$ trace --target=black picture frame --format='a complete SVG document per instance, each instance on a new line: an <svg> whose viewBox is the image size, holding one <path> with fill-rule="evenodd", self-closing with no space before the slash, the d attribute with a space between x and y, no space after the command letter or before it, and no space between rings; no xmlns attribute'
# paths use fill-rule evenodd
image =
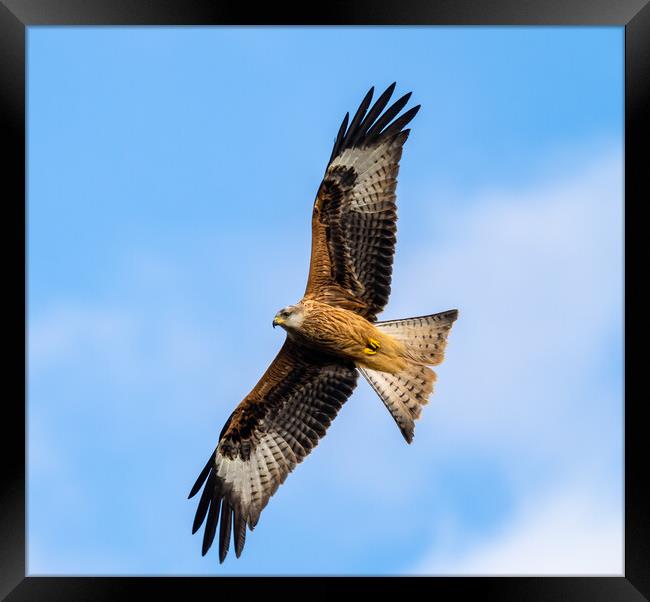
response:
<svg viewBox="0 0 650 602"><path fill-rule="evenodd" d="M5 284L10 307L4 324L16 325L15 346L11 344L6 373L16 382L16 393L4 394L2 439L3 459L0 528L0 595L9 600L87 600L120 599L163 593L183 599L196 599L204 590L220 597L261 593L291 593L309 589L310 594L366 594L379 586L385 594L405 594L412 588L424 588L432 597L471 596L479 599L624 601L650 599L650 503L646 493L650 473L643 460L648 454L643 389L638 381L640 354L632 353L642 334L631 303L641 292L625 277L625 546L624 577L504 577L332 578L138 577L26 577L26 520L25 497L26 308L25 57L26 27L37 25L438 25L612 25L625 26L625 265L641 252L639 208L648 198L648 169L642 146L650 139L648 121L650 102L650 0L441 0L427 4L417 0L344 2L335 0L315 6L268 3L252 9L248 4L205 0L0 0L0 91L3 155L3 255L16 270L5 269Z"/></svg>

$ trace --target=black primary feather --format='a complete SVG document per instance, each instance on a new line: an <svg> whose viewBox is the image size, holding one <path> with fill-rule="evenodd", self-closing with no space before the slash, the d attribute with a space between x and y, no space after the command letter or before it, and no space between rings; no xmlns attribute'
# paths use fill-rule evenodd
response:
<svg viewBox="0 0 650 602"><path fill-rule="evenodd" d="M204 521L209 508L210 503L214 496L215 474L213 471L209 477L200 499L196 513L192 529L192 534L196 533Z"/></svg>
<svg viewBox="0 0 650 602"><path fill-rule="evenodd" d="M397 100L384 111L396 87L396 82L393 82L380 96L368 111L374 91L374 86L365 95L348 126L349 113L346 114L340 127L326 169L328 169L334 159L339 156L348 148L357 148L372 145L401 131L404 126L408 124L418 111L421 105L419 105L411 109L395 120L395 118L408 102L412 94L408 92Z"/></svg>
<svg viewBox="0 0 650 602"><path fill-rule="evenodd" d="M208 476L212 467L214 466L216 451L215 450L202 470L198 477L189 494L188 499L191 499L199 490Z"/></svg>
<svg viewBox="0 0 650 602"><path fill-rule="evenodd" d="M349 118L349 113L346 113L344 118L339 129L331 155L327 165L329 165L334 158L338 155L341 144L348 124Z"/></svg>
<svg viewBox="0 0 650 602"><path fill-rule="evenodd" d="M219 540L219 557L220 563L223 563L228 552L230 542L232 515L233 511L229 502L225 497L222 501Z"/></svg>
<svg viewBox="0 0 650 602"><path fill-rule="evenodd" d="M368 131L367 134L368 139L373 140L379 136L382 130L404 107L408 102L412 94L413 93L409 92L393 103L384 113L372 126Z"/></svg>
<svg viewBox="0 0 650 602"><path fill-rule="evenodd" d="M210 505L202 545L202 557L206 554L212 544L215 536L219 513L220 501L222 500L212 498L210 501Z"/></svg>
<svg viewBox="0 0 650 602"><path fill-rule="evenodd" d="M393 82L377 100L358 127L356 133L350 138L349 146L355 146L356 143L361 136L365 136L369 128L384 109L388 102L396 86L396 82Z"/></svg>
<svg viewBox="0 0 650 602"><path fill-rule="evenodd" d="M234 514L234 527L235 549L235 553L237 558L239 558L242 552L244 546L246 534L246 521L243 517L241 512L235 511Z"/></svg>
<svg viewBox="0 0 650 602"><path fill-rule="evenodd" d="M400 132L404 126L406 126L414 117L420 109L421 105L417 105L409 110L393 122L380 133L380 137L389 137Z"/></svg>
<svg viewBox="0 0 650 602"><path fill-rule="evenodd" d="M357 129L369 106L374 92L374 87L371 87L361 103L351 122L342 145L343 148L348 148L352 146L351 142L352 138L356 135Z"/></svg>

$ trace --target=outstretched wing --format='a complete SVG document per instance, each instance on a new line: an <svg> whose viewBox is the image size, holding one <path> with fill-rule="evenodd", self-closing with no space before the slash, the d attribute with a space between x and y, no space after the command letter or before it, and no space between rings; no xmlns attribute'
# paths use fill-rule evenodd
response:
<svg viewBox="0 0 650 602"><path fill-rule="evenodd" d="M193 525L194 534L207 518L202 550L204 556L213 542L219 521L219 562L225 559L233 532L235 552L239 558L244 545L247 524L252 531L269 499L293 469L316 445L339 410L356 386L357 374L353 364L299 346L287 339L276 357L256 386L234 411L222 429L217 447L190 492L191 499L205 483Z"/></svg>
<svg viewBox="0 0 650 602"><path fill-rule="evenodd" d="M309 277L305 295L353 310L372 321L387 303L390 292L393 258L396 240L396 185L402 148L411 130L404 128L419 110L419 105L412 108L396 119L395 118L408 102L411 93L406 94L384 111L395 87L392 83L369 110L374 88L368 92L349 125L347 113L337 136L324 178L319 188L314 205L312 219L312 250Z"/></svg>

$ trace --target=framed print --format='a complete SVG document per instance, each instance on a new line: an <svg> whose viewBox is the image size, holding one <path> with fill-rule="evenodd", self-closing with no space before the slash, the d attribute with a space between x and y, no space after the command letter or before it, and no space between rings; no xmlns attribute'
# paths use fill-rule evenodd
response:
<svg viewBox="0 0 650 602"><path fill-rule="evenodd" d="M442 596L473 595L495 599L643 600L650 595L644 423L635 380L633 280L625 277L629 259L638 256L640 220L634 215L648 192L640 144L647 136L650 10L645 2L541 2L524 8L508 2L421 6L359 3L305 14L275 7L250 15L229 4L25 2L3 0L0 6L8 221L7 251L19 264L10 279L11 307L25 324L19 336L18 395L6 399L6 469L2 519L2 595L11 600L132 598L159 587L186 597L206 591L321 589L331 593L372 588L423 588Z"/></svg>

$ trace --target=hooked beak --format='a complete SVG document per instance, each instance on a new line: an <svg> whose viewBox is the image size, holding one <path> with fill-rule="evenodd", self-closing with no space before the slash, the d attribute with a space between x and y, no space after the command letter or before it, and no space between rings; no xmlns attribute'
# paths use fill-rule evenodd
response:
<svg viewBox="0 0 650 602"><path fill-rule="evenodd" d="M273 320L272 324L274 329L277 325L279 325L281 324L285 321L277 316L273 319Z"/></svg>

